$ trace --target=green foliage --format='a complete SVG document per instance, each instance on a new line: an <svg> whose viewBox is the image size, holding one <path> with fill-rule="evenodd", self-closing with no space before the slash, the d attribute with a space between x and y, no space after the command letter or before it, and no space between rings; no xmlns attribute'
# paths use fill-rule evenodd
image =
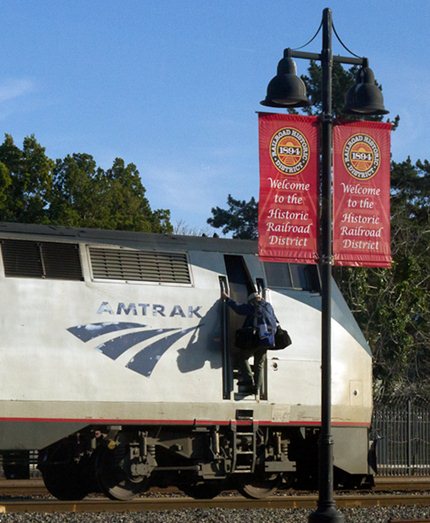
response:
<svg viewBox="0 0 430 523"><path fill-rule="evenodd" d="M332 110L335 117L343 116L343 110L345 103L345 95L349 88L353 86L355 82L355 78L358 68L354 67L348 70L344 69L341 64L336 62L333 64L332 85ZM312 105L303 109L306 114L320 114L322 111L322 77L321 66L312 60L308 71L308 76L304 75L301 77L306 86L308 95L310 97Z"/></svg>
<svg viewBox="0 0 430 523"><path fill-rule="evenodd" d="M375 378L379 384L379 393L386 396L417 393L428 396L430 389L429 373L430 369L430 278L428 274L430 259L430 230L429 209L430 187L430 166L428 162L418 162L414 167L409 158L405 162L392 164L391 174L392 192L391 204L393 265L391 269L341 268L335 270L335 275L341 288L368 340L373 350Z"/></svg>
<svg viewBox="0 0 430 523"><path fill-rule="evenodd" d="M167 233L171 232L170 211L163 209L152 211L146 196L139 172L134 164L127 164L120 158L116 158L111 168L105 170L97 166L91 154L75 153L54 161L46 156L45 151L33 136L25 138L21 149L15 145L11 136L7 134L3 143L0 147L0 220L28 223L41 223L63 225L74 227L89 227Z"/></svg>
<svg viewBox="0 0 430 523"><path fill-rule="evenodd" d="M25 137L22 150L15 145L13 139L10 135L5 135L5 140L0 146L1 200L0 216L2 220L25 222L47 223L44 210L49 201L52 185L52 170L54 163L45 155L45 150L36 140L34 136Z"/></svg>
<svg viewBox="0 0 430 523"><path fill-rule="evenodd" d="M235 199L229 194L227 201L228 206L227 210L216 207L211 210L213 217L207 220L208 224L215 228L222 228L223 234L233 233L233 238L252 239L257 239L257 224L258 218L257 203L253 196L248 202Z"/></svg>

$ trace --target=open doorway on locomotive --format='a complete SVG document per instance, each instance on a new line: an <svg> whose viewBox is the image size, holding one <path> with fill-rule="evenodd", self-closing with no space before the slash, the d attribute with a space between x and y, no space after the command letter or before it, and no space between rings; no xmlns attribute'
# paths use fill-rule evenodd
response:
<svg viewBox="0 0 430 523"><path fill-rule="evenodd" d="M227 307L226 303L222 301L222 318L223 332L222 343L224 372L223 395L225 399L233 399L240 400L244 399L249 395L249 391L245 390L239 383L240 378L239 371L235 363L241 349L237 348L234 343L236 331L241 328L244 320L244 316L239 316ZM220 276L220 283L221 291L225 291L236 303L246 303L249 295L257 291L266 299L264 278L256 278L254 282L243 256L235 255L229 255L224 255L224 259L226 270L226 277ZM267 400L267 360L264 365L262 388L260 394L260 399ZM253 364L251 360L251 368L253 368Z"/></svg>

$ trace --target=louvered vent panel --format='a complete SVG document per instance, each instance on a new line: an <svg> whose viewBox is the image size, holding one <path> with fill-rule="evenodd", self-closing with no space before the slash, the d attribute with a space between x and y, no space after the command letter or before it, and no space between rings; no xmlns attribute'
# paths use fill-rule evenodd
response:
<svg viewBox="0 0 430 523"><path fill-rule="evenodd" d="M75 280L83 280L79 253L79 249L77 244L72 244L49 242L39 242L23 240L8 240L6 239L1 242L2 246L2 254L5 271L5 275L9 277L22 277L56 279Z"/></svg>
<svg viewBox="0 0 430 523"><path fill-rule="evenodd" d="M40 250L38 245L36 242L16 240L2 240L2 254L5 272L5 275L11 277L24 277L43 278L43 268L40 255Z"/></svg>
<svg viewBox="0 0 430 523"><path fill-rule="evenodd" d="M119 250L90 247L90 254L93 273L94 277L98 279L104 279L138 281L165 283L176 283L187 284L191 283L186 255L182 253L165 253L145 251Z"/></svg>
<svg viewBox="0 0 430 523"><path fill-rule="evenodd" d="M47 278L57 279L78 280L82 280L83 279L80 261L79 248L77 244L56 243L46 242L41 244L41 250Z"/></svg>

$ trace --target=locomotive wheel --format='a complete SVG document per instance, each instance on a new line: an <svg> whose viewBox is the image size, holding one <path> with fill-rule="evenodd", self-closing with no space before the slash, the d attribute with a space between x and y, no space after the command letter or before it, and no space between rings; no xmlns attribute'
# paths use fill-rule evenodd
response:
<svg viewBox="0 0 430 523"><path fill-rule="evenodd" d="M96 475L99 486L102 492L111 499L124 501L132 499L133 497L147 489L149 482L149 478L143 476L129 477L126 470L126 459L128 448L126 445L121 445L112 450L105 448L100 448L96 460Z"/></svg>
<svg viewBox="0 0 430 523"><path fill-rule="evenodd" d="M89 492L85 481L83 481L82 472L83 467L73 459L73 446L66 440L59 443L42 453L39 459L39 469L41 470L44 483L48 491L55 497L60 500L82 500Z"/></svg>
<svg viewBox="0 0 430 523"><path fill-rule="evenodd" d="M238 486L239 492L244 496L248 498L255 499L261 499L273 495L276 491L281 481L281 475L273 475L266 478L254 478L240 482Z"/></svg>
<svg viewBox="0 0 430 523"><path fill-rule="evenodd" d="M181 486L181 489L186 495L195 499L212 499L219 495L223 489L221 485L216 484L204 483L200 483L198 484L193 484L185 485Z"/></svg>

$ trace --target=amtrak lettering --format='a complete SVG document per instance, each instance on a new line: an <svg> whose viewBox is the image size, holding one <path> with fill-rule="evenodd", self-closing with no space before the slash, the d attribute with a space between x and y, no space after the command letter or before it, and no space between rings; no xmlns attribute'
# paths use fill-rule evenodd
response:
<svg viewBox="0 0 430 523"><path fill-rule="evenodd" d="M174 305L171 307L167 307L162 304L136 303L127 303L120 302L117 304L112 305L106 301L101 303L97 310L97 314L144 316L155 316L168 317L197 318L202 319L202 315L200 313L202 306L198 306L188 305L189 306Z"/></svg>

